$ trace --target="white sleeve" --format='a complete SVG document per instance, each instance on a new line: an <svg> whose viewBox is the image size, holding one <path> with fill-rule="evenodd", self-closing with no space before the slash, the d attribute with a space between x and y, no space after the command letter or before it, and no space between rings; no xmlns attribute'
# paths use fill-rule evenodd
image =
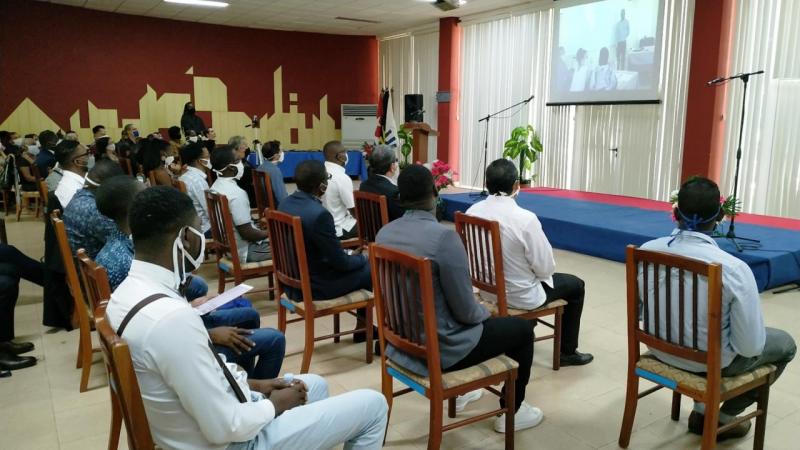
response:
<svg viewBox="0 0 800 450"><path fill-rule="evenodd" d="M723 288L731 290L732 298L730 313L730 325L731 329L730 340L732 346L736 353L745 357L753 357L761 354L765 345L766 333L761 308L761 301L755 279L749 267L743 262L736 274L736 279L726 280L730 285Z"/></svg>
<svg viewBox="0 0 800 450"><path fill-rule="evenodd" d="M229 202L229 208L231 213L234 226L253 223L250 213L250 207L247 195L243 190L242 195L238 195L228 198Z"/></svg>
<svg viewBox="0 0 800 450"><path fill-rule="evenodd" d="M542 279L551 277L555 270L555 263L552 248L542 229L541 223L534 216L529 224L521 229L522 239L525 246L525 251L526 257L531 269L538 278Z"/></svg>
<svg viewBox="0 0 800 450"><path fill-rule="evenodd" d="M275 417L275 408L269 400L239 403L223 374L208 345L208 335L199 317L189 308L182 308L171 312L156 324L148 336L148 352L153 359L164 382L174 390L187 413L198 423L198 427L209 442L220 445L250 440ZM249 389L243 389L244 393L249 395ZM243 375L236 373L240 381Z"/></svg>
<svg viewBox="0 0 800 450"><path fill-rule="evenodd" d="M353 188L352 180L345 174L341 174L341 177L338 188L339 186L340 197L342 202L346 209L351 209L355 207Z"/></svg>

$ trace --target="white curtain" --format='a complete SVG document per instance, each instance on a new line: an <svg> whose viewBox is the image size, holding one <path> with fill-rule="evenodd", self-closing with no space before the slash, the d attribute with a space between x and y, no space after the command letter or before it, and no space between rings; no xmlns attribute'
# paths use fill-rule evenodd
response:
<svg viewBox="0 0 800 450"><path fill-rule="evenodd" d="M792 217L800 217L800 114L797 107L800 102L800 2L793 0L740 0L737 5L731 73L749 72L763 69L767 73L750 78L747 95L744 130L742 134L742 157L738 196L746 212ZM736 152L738 145L743 86L741 81L733 80L729 90L726 118L726 136L722 183L723 193L733 193Z"/></svg>
<svg viewBox="0 0 800 450"><path fill-rule="evenodd" d="M424 121L433 128L437 129L437 109L436 94L438 86L438 57L439 35L438 31L428 31L381 39L379 43L380 71L380 78L381 88L393 88L393 109L399 126L404 118L404 94L423 94ZM437 147L435 138L430 138L429 143L429 161L435 159Z"/></svg>
<svg viewBox="0 0 800 450"><path fill-rule="evenodd" d="M483 183L482 164L484 125L477 120L486 115L534 94L536 99L526 108L506 113L489 124L488 162L501 157L503 144L515 126L530 123L540 134L545 150L535 166L537 185L644 197L665 200L679 182L685 115L685 106L694 5L694 0L666 0L661 73L661 105L571 106L546 107L553 33L554 5L542 4L544 9L482 22L464 22L462 44L461 146L461 186L480 187Z"/></svg>

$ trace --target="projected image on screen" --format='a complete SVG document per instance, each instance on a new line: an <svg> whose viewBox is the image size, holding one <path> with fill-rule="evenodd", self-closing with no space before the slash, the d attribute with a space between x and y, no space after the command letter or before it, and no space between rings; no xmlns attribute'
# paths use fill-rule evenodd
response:
<svg viewBox="0 0 800 450"><path fill-rule="evenodd" d="M660 30L661 0L602 0L594 2L569 6L567 1L557 12L556 35L554 41L549 103L588 103L595 102L608 103L632 101L649 101L658 99L658 89L661 39Z"/></svg>

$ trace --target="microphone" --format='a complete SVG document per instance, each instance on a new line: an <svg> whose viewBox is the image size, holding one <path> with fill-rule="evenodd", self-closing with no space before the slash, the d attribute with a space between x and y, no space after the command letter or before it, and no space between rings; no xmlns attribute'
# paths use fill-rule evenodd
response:
<svg viewBox="0 0 800 450"><path fill-rule="evenodd" d="M525 99L525 103L529 103L534 97L533 93L526 101Z"/></svg>
<svg viewBox="0 0 800 450"><path fill-rule="evenodd" d="M718 84L726 80L726 78L724 77L718 77L707 82L708 87L709 86L713 85Z"/></svg>

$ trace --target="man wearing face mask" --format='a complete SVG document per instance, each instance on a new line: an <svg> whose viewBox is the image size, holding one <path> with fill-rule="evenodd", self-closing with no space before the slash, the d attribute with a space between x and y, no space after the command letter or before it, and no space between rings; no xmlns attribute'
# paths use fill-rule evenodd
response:
<svg viewBox="0 0 800 450"><path fill-rule="evenodd" d="M246 192L239 187L237 183L244 173L244 165L239 155L230 145L216 149L212 154L211 161L214 172L218 175L210 190L226 196L235 229L235 233L238 255L242 263L267 261L272 257L268 241L268 232L253 226L250 211L250 203Z"/></svg>
<svg viewBox="0 0 800 450"><path fill-rule="evenodd" d="M556 273L552 248L536 215L518 205L515 199L519 191L518 172L514 164L507 159L498 159L490 164L486 172L486 185L490 194L486 199L471 206L465 213L478 217L499 222L500 227L507 299L509 307L531 310L558 299L567 300L563 318L560 362L562 366L589 364L593 359L592 354L578 352L579 331L585 292L583 280L571 274ZM491 294L482 293L483 297L491 299Z"/></svg>
<svg viewBox="0 0 800 450"><path fill-rule="evenodd" d="M54 152L54 148L58 139L55 133L49 130L45 130L39 134L38 138L40 149L36 157L35 163L37 166L41 177L46 178L49 174L51 169L55 166L56 162Z"/></svg>
<svg viewBox="0 0 800 450"><path fill-rule="evenodd" d="M186 185L187 193L192 200L196 211L201 221L201 230L207 238L211 238L211 228L208 211L207 203L205 197L205 191L209 189L205 169L212 169L209 152L202 143L194 142L190 142L180 150L180 158L186 168L184 173L178 178Z"/></svg>
<svg viewBox="0 0 800 450"><path fill-rule="evenodd" d="M278 166L284 159L284 154L280 147L280 141L271 141L266 143L261 147L261 151L264 161L256 170L267 173L269 175L276 208L279 207L280 204L288 195L284 181L283 174Z"/></svg>
<svg viewBox="0 0 800 450"><path fill-rule="evenodd" d="M395 150L385 145L379 145L374 147L372 153L369 158L371 172L369 178L360 184L360 191L373 193L386 196L390 222L402 216L404 211L400 206L398 202L398 193L397 180L400 170Z"/></svg>
<svg viewBox="0 0 800 450"><path fill-rule="evenodd" d="M255 168L249 163L248 156L250 153L249 145L246 138L242 136L233 136L228 140L228 145L234 148L238 158L242 159L243 169L242 175L237 180L237 185L247 193L249 203L252 209L256 207L255 192L252 176L252 170Z"/></svg>
<svg viewBox="0 0 800 450"><path fill-rule="evenodd" d="M325 161L325 169L331 176L326 193L323 199L324 206L333 216L337 237L342 240L350 239L357 236L357 223L355 217L355 205L352 181L344 170L348 160L346 149L339 141L331 141L324 145L323 150Z"/></svg>
<svg viewBox="0 0 800 450"><path fill-rule="evenodd" d="M64 139L61 143L56 146L55 151L56 159L63 173L56 189L55 194L58 198L62 207L66 208L77 191L83 187L88 166L89 154L87 148L78 142Z"/></svg>
<svg viewBox="0 0 800 450"><path fill-rule="evenodd" d="M73 253L82 248L87 252L88 256L94 259L102 248L109 236L117 229L113 221L99 212L96 205L95 192L107 179L124 174L120 166L109 160L100 160L85 177L85 187L76 193L69 204L63 211L63 218L70 246Z"/></svg>
<svg viewBox="0 0 800 450"><path fill-rule="evenodd" d="M105 136L98 138L95 142L95 157L96 161L106 159L116 163L119 161L116 151L116 145L109 136Z"/></svg>
<svg viewBox="0 0 800 450"><path fill-rule="evenodd" d="M17 168L19 173L19 183L22 191L30 192L34 192L38 190L37 181L32 168L35 164L35 159L39 152L39 147L35 143L35 134L27 134L24 138L16 159Z"/></svg>
<svg viewBox="0 0 800 450"><path fill-rule="evenodd" d="M201 117L197 116L195 108L192 102L187 102L184 107L184 111L181 120L181 127L187 137L189 131L193 131L199 136L207 129Z"/></svg>

